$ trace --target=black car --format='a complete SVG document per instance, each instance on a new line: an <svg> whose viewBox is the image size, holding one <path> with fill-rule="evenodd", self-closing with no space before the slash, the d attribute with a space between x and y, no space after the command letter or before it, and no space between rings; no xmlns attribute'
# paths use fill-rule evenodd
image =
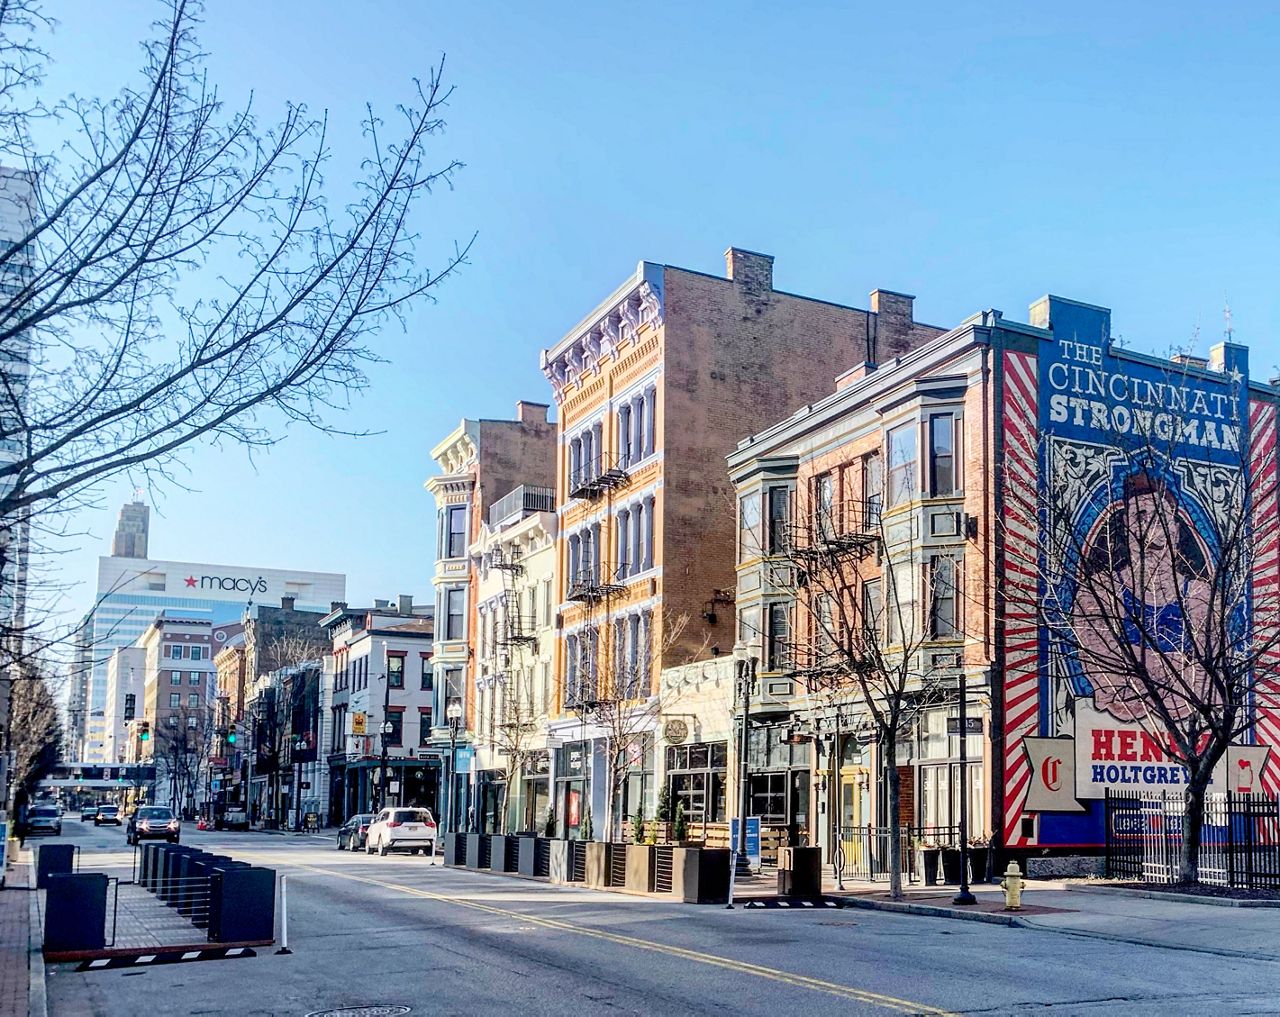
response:
<svg viewBox="0 0 1280 1017"><path fill-rule="evenodd" d="M80 822L86 822L95 818L98 811L98 806L94 805L90 805L82 807L80 814Z"/></svg>
<svg viewBox="0 0 1280 1017"><path fill-rule="evenodd" d="M126 842L132 845L137 845L143 840L165 840L171 843L178 843L180 835L180 822L172 810L164 806L142 806L130 817L126 830Z"/></svg>
<svg viewBox="0 0 1280 1017"><path fill-rule="evenodd" d="M106 824L121 825L121 821L118 806L112 805L101 805L97 810L94 820L94 825L98 826Z"/></svg>
<svg viewBox="0 0 1280 1017"><path fill-rule="evenodd" d="M338 850L347 849L353 851L358 851L364 848L366 842L368 829L374 818L373 814L358 814L351 817L338 831L336 845Z"/></svg>

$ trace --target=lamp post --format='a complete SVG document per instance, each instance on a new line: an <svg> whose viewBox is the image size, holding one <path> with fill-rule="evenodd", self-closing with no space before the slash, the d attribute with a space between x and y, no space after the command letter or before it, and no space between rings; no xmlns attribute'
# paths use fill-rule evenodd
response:
<svg viewBox="0 0 1280 1017"><path fill-rule="evenodd" d="M959 892L953 899L953 903L959 905L971 905L976 903L976 899L971 892L969 886L968 859L968 785L967 762L967 681L966 674L962 667L960 671L958 688L959 710L958 724L960 731L959 735L960 797L959 834L960 838L960 885Z"/></svg>
<svg viewBox="0 0 1280 1017"><path fill-rule="evenodd" d="M454 807L454 790L456 766L456 754L457 740L462 718L462 706L460 700L456 698L450 698L447 703L445 712L450 733L450 755L448 781L446 789L445 833L453 833Z"/></svg>
<svg viewBox="0 0 1280 1017"><path fill-rule="evenodd" d="M390 691L389 668L387 664L387 643L384 639L381 644L384 658L383 678L384 688L383 720L379 729L382 737L380 779L378 801L378 812L386 806L387 798L388 772L388 741L391 730L391 724L389 718Z"/></svg>
<svg viewBox="0 0 1280 1017"><path fill-rule="evenodd" d="M744 876L750 873L747 853L747 820L750 798L749 765L749 717L752 693L756 677L757 661L745 645L737 645L734 650L736 673L736 697L741 707L739 730L739 758L738 765L739 799L737 841L735 848L735 874Z"/></svg>

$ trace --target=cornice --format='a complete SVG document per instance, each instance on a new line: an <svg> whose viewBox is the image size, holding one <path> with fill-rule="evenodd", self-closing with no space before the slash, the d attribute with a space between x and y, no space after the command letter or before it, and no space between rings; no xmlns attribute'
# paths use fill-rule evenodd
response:
<svg viewBox="0 0 1280 1017"><path fill-rule="evenodd" d="M634 275L551 348L543 351L541 361L542 370L552 386L558 404L567 389L595 370L601 359L636 341L642 327L657 328L664 322L663 266L641 261Z"/></svg>

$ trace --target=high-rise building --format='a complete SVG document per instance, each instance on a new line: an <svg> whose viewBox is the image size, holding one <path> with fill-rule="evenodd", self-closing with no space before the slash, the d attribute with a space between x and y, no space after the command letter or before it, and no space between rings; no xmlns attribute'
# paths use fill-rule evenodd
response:
<svg viewBox="0 0 1280 1017"><path fill-rule="evenodd" d="M203 620L213 627L211 638L230 635L234 630L225 626L256 617L259 605L281 605L289 610L328 613L334 603L345 599L345 576L340 574L256 568L111 556L100 557L94 604L83 623L76 677L84 687L72 689L73 721L82 714L84 735L79 757L88 762L105 762L107 726L107 663L115 648L133 645L162 613ZM214 655L222 645L212 644Z"/></svg>
<svg viewBox="0 0 1280 1017"><path fill-rule="evenodd" d="M113 557L137 558L146 559L148 550L149 522L149 507L143 502L131 502L121 507L113 540L111 553Z"/></svg>

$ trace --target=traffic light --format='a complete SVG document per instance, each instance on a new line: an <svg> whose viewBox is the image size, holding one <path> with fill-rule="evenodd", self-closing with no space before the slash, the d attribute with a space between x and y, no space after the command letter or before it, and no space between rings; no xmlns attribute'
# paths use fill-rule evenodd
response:
<svg viewBox="0 0 1280 1017"><path fill-rule="evenodd" d="M140 741L145 742L150 741L150 726L148 721L141 721L139 729L139 735Z"/></svg>
<svg viewBox="0 0 1280 1017"><path fill-rule="evenodd" d="M226 742L230 745L236 745L238 738L238 732L235 724L228 726L226 734Z"/></svg>

